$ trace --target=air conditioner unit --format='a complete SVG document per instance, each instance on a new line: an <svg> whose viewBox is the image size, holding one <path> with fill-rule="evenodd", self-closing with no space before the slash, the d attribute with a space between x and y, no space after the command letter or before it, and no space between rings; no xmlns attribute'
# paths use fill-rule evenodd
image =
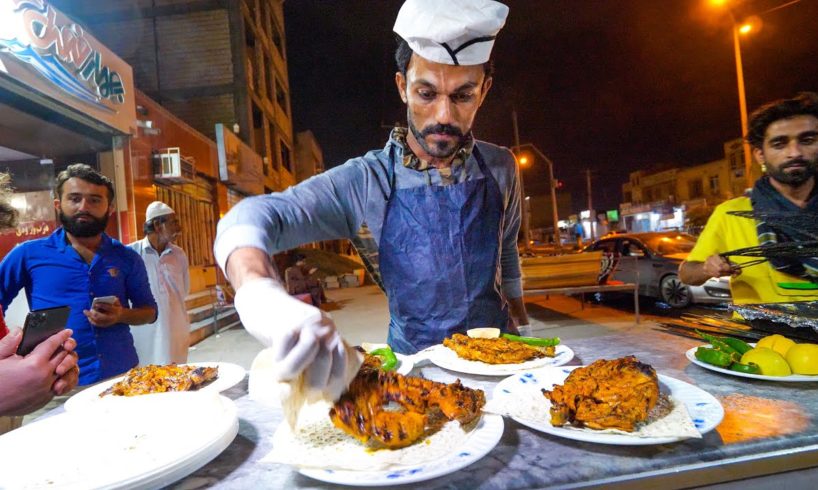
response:
<svg viewBox="0 0 818 490"><path fill-rule="evenodd" d="M166 183L181 184L193 182L195 177L195 167L190 158L186 158L182 156L178 147L173 147L159 150L154 155L154 176L155 180Z"/></svg>

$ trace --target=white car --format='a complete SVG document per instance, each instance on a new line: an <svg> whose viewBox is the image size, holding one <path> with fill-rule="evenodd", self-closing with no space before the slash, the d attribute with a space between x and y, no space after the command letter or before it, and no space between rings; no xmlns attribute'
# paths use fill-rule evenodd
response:
<svg viewBox="0 0 818 490"><path fill-rule="evenodd" d="M672 307L679 308L685 307L692 303L722 303L730 301L729 277L712 278L700 286L693 286L682 283L678 276L679 265L685 260L696 243L696 239L689 234L677 232L648 232L640 233L617 234L601 238L584 249L586 251L603 251L603 279L607 278L630 283L638 282L640 294L662 300ZM620 257L634 257L634 260L619 260Z"/></svg>

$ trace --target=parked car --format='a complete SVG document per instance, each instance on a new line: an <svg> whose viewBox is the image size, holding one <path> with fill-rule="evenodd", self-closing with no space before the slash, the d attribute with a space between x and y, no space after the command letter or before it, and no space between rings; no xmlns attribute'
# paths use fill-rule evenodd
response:
<svg viewBox="0 0 818 490"><path fill-rule="evenodd" d="M682 283L678 276L679 265L686 259L696 242L694 237L685 233L675 232L649 232L608 235L587 246L583 251L603 251L603 266L601 280L608 279L632 283L638 282L640 294L662 300L672 307L679 308L687 306L692 303L722 303L730 300L729 277L712 278L700 286L693 286ZM622 257L633 257L634 259L621 260Z"/></svg>

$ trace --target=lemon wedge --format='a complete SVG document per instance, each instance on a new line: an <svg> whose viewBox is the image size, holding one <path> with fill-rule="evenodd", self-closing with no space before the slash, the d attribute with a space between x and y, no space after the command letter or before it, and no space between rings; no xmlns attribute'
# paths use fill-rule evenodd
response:
<svg viewBox="0 0 818 490"><path fill-rule="evenodd" d="M365 352L369 353L373 351L374 350L382 348L389 348L388 344L382 343L374 343L362 342L360 346Z"/></svg>
<svg viewBox="0 0 818 490"><path fill-rule="evenodd" d="M495 338L499 338L501 331L499 328L487 327L481 328L475 328L467 330L467 336L473 338L482 338L486 339Z"/></svg>

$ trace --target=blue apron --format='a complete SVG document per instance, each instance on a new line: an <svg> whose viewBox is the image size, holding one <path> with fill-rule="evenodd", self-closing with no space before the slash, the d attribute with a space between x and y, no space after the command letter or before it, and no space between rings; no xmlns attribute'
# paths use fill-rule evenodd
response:
<svg viewBox="0 0 818 490"><path fill-rule="evenodd" d="M473 153L484 178L445 186L422 186L404 189L394 189L394 158L392 158L392 191L387 203L379 248L379 266L390 308L389 346L398 353L409 354L438 343L455 333L478 327L498 327L505 331L508 325L507 305L500 293L500 243L502 238L503 200L499 187L475 145Z"/></svg>

